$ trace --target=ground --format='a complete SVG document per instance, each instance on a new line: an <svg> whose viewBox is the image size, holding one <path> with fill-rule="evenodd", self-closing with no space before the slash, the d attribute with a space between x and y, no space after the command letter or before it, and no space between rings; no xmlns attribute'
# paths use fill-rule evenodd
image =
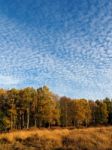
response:
<svg viewBox="0 0 112 150"><path fill-rule="evenodd" d="M96 127L94 128L74 129L35 129L18 131L14 131L7 133L1 133L0 138L0 150L112 150L112 127Z"/></svg>

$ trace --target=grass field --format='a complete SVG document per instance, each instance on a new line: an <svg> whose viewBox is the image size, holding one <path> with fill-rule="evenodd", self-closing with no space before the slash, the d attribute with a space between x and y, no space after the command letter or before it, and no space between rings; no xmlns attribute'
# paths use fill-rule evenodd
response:
<svg viewBox="0 0 112 150"><path fill-rule="evenodd" d="M112 150L112 127L96 127L98 128L94 128L76 129L54 129L50 130L46 129L35 129L24 131L15 131L8 133L1 133L0 138L0 150Z"/></svg>

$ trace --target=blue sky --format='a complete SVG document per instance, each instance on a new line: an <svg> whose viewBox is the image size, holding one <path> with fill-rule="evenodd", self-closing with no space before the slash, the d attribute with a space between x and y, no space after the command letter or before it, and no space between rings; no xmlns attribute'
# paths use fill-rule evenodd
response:
<svg viewBox="0 0 112 150"><path fill-rule="evenodd" d="M20 88L28 86L39 87L44 85L48 85L51 90L60 95L64 95L76 98L83 98L81 97L92 99L103 98L107 96L112 97L112 0L0 0L0 87L5 88L14 88L12 87Z"/></svg>

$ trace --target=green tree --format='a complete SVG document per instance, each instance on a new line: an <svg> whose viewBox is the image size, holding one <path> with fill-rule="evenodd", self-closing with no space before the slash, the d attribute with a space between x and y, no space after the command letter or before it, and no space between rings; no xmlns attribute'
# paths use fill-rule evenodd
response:
<svg viewBox="0 0 112 150"><path fill-rule="evenodd" d="M27 120L26 126L28 130L30 126L30 118L31 108L33 101L35 97L35 92L36 92L34 88L26 87L28 88L23 89L22 92L22 97L24 108L26 109L27 117L26 116Z"/></svg>
<svg viewBox="0 0 112 150"><path fill-rule="evenodd" d="M46 86L45 86L42 88L37 89L37 104L36 115L38 123L37 123L40 128L43 124L44 126L48 124L49 126L56 123L58 119L58 112L56 108L57 108L56 101L55 102L53 98L53 94L50 90L49 92L49 88Z"/></svg>
<svg viewBox="0 0 112 150"><path fill-rule="evenodd" d="M91 125L96 125L97 124L96 120L97 116L97 105L94 101L90 100L89 103L89 104L91 111L91 123L90 121Z"/></svg>
<svg viewBox="0 0 112 150"><path fill-rule="evenodd" d="M60 100L60 121L62 126L66 126L66 127L70 125L71 125L71 99L66 97L61 97Z"/></svg>
<svg viewBox="0 0 112 150"><path fill-rule="evenodd" d="M11 129L13 129L17 128L17 106L16 105L18 101L19 97L19 90L13 88L13 89L7 91L8 99L10 105L8 106L10 106L9 110L10 116L10 125Z"/></svg>
<svg viewBox="0 0 112 150"><path fill-rule="evenodd" d="M88 101L84 99L77 99L79 100L74 100L73 103L74 110L73 111L73 117L74 125L78 126L82 125L86 125L86 126L90 123L91 119L91 111Z"/></svg>
<svg viewBox="0 0 112 150"><path fill-rule="evenodd" d="M106 97L103 101L106 105L107 106L108 116L108 123L111 124L112 124L112 100Z"/></svg>
<svg viewBox="0 0 112 150"><path fill-rule="evenodd" d="M97 100L96 102L97 106L96 115L96 123L99 124L104 124L108 122L108 115L107 106L104 102L103 104L103 101L101 101Z"/></svg>

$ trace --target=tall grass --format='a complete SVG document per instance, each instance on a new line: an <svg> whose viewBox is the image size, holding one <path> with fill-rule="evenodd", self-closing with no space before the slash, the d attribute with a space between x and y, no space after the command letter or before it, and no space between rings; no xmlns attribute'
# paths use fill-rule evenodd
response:
<svg viewBox="0 0 112 150"><path fill-rule="evenodd" d="M112 127L98 127L96 128L75 129L71 129L73 130L65 129L49 129L51 130L43 129L35 129L23 131L15 131L8 133L2 133L0 136L0 150L112 150Z"/></svg>

